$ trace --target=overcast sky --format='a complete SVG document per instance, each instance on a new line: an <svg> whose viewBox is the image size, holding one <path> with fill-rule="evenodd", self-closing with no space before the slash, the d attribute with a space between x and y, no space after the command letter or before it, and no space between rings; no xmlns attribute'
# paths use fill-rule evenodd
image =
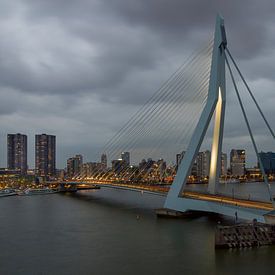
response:
<svg viewBox="0 0 275 275"><path fill-rule="evenodd" d="M6 133L24 133L28 135L29 155L29 165L33 168L34 150L34 136L37 132L57 135L57 163L59 168L64 167L66 158L78 153L84 154L84 161L94 161L94 155L150 96L185 59L196 48L210 39L213 33L216 13L219 12L224 16L229 48L236 59L271 124L275 128L274 114L275 92L275 2L262 0L236 1L174 0L51 0L0 0L0 143L0 167L6 167ZM229 98L228 103L225 150L234 147L243 147L250 151L247 133L234 100ZM271 138L267 139L262 123L251 112L250 116L255 125L255 133L264 150L271 150L275 146Z"/></svg>

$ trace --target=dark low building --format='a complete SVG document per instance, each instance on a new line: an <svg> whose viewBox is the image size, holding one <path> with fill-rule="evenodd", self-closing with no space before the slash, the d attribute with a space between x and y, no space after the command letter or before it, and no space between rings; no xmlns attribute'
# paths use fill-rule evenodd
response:
<svg viewBox="0 0 275 275"><path fill-rule="evenodd" d="M265 173L270 174L275 174L275 153L273 152L261 152L260 151L259 156L262 162Z"/></svg>
<svg viewBox="0 0 275 275"><path fill-rule="evenodd" d="M119 159L117 160L112 160L112 171L117 174L119 174L127 168L127 164L126 164L125 160Z"/></svg>

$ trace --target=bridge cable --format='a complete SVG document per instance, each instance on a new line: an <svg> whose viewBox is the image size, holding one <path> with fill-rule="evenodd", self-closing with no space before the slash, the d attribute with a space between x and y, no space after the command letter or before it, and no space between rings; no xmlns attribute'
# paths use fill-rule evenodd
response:
<svg viewBox="0 0 275 275"><path fill-rule="evenodd" d="M103 149L106 147L115 139L122 133L126 130L127 127L133 123L133 122L138 120L143 113L143 109L146 109L151 102L160 101L161 101L161 97L166 94L166 89L174 80L178 78L188 65L192 64L192 63L196 57L194 54L188 58L186 62L181 65L176 71L176 72L171 75L164 83L149 99L142 107L142 108L137 111L131 118L107 143ZM213 43L211 40L210 44ZM201 52L205 49L202 49Z"/></svg>
<svg viewBox="0 0 275 275"><path fill-rule="evenodd" d="M148 117L146 114L145 116L143 112L143 118L146 117L144 118ZM135 128L135 127L132 126L132 128L136 129ZM169 97L167 95L166 93L166 97ZM149 109L149 111L153 111L151 110ZM135 134L136 134L135 130L134 133ZM159 112L161 109L160 107ZM156 109L155 107L154 111ZM153 116L149 117L152 118L152 117ZM181 80L180 78L180 80L179 83ZM169 88L171 87L166 87ZM177 93L177 88L176 91ZM125 136L125 131L124 134ZM197 67L196 65L195 67ZM175 92L174 94L176 94ZM193 65L194 65L194 64L193 63ZM176 83L176 85L177 85L177 84ZM173 92L173 89L172 90ZM168 93L168 95L169 95L169 94ZM157 105L157 107L158 107L158 106ZM163 106L162 105L162 107L163 107ZM166 109L167 109L167 108L166 107ZM145 113L146 113L146 112L145 111ZM148 124L148 121L147 122ZM124 130L125 130L125 129L124 128ZM130 133L131 135L131 132ZM110 158L110 155L109 156Z"/></svg>
<svg viewBox="0 0 275 275"><path fill-rule="evenodd" d="M150 155L155 153L161 148L163 144L169 136L171 133L170 131L176 126L172 125L168 130L167 128L164 134L162 132L162 138L148 153ZM195 108L190 107L192 112L191 115L189 111L189 113L192 119L192 120L189 119L189 123L190 121L192 122L188 124L190 125L189 126L184 128L183 132L188 132L192 129L189 129L193 126L192 125L197 119L195 115L200 111ZM175 144L177 144L180 138L181 140L182 138L181 134L176 140ZM178 112L176 115L179 116L182 114ZM141 170L141 172L139 174L143 172ZM126 172L127 174L127 171Z"/></svg>
<svg viewBox="0 0 275 275"><path fill-rule="evenodd" d="M166 108L165 111L166 118L163 120L164 119L157 120L159 121L154 121L155 125L156 123L158 124L153 126L158 126L165 122L165 119L167 120L170 119L175 118L174 114L178 115L177 109L175 109L176 111L171 112L172 108L173 110L173 105L171 110L171 108L169 109ZM142 135L141 137L145 136L147 134L151 132L145 131L145 132L146 133L142 132L141 131ZM171 114L173 114L173 116L168 116ZM173 123L171 126L173 127ZM168 132L167 130L166 128L166 132ZM150 130L149 126L148 129ZM162 140L159 141L162 142ZM133 144L130 145L133 146ZM158 147L156 146L155 146L156 148ZM163 138L163 135L162 136Z"/></svg>
<svg viewBox="0 0 275 275"><path fill-rule="evenodd" d="M145 130L143 126L139 131L134 131L132 135L133 136L134 134L136 137L136 142L133 143L134 140L131 137L131 135L128 134L128 146L127 144L123 146L124 148L120 150L121 152L125 148L129 149L129 146L134 147L135 144L139 141L142 136L148 135L148 133L152 132L150 127L148 127ZM162 104L165 108L162 109L166 112L166 117L169 118L169 114L172 114L171 109L171 107L169 110L165 104ZM152 121L155 125L153 126L157 126L156 125L157 122L159 125L159 121L154 120ZM148 124L148 119L143 121L145 125ZM115 148L118 149L115 151L119 150L119 148ZM147 116L146 116L144 117L149 117ZM142 123L140 122L139 122L140 124ZM139 128L137 127L136 127L134 128ZM148 125L150 126L150 124ZM110 155L109 156L110 158Z"/></svg>
<svg viewBox="0 0 275 275"><path fill-rule="evenodd" d="M176 95L176 92L179 90L175 89L172 89L172 88L176 88L172 86L171 90L171 93L166 94L166 97L161 100L159 100L159 103L148 110L148 112L144 112L142 118L136 123L141 124L143 123L141 122L147 122L148 125L149 121L153 121L154 118L158 116L156 115L161 112L165 107L165 105L161 103L168 97L174 94ZM135 123L131 128L132 128L131 132L127 133L126 134L131 134L136 135L139 128L138 128ZM176 85L176 87L177 88L178 84L177 82L176 84L174 86ZM124 135L125 137L125 132L124 131ZM180 80L181 82L181 79ZM170 87L169 88L170 90Z"/></svg>
<svg viewBox="0 0 275 275"><path fill-rule="evenodd" d="M162 132L161 135L161 137L158 143L159 144L155 143L153 148L150 152L146 152L151 154L152 153L154 149L157 150L159 150L158 149L165 139L165 138L169 133L170 129L175 125L171 124L171 127L170 126L168 130L167 127L165 130L166 134ZM134 146L137 145L138 142L142 141L143 137L145 136L145 137L149 135L147 134L151 132L145 131L145 134L144 132L139 135L139 139L133 144L128 145L131 146L131 149L135 149ZM167 115L168 119L172 119L171 120L175 118L175 116L176 115L178 116L181 113L173 111L173 115L174 113L175 115L172 116L168 114ZM157 124L161 124L162 120L161 120L154 122ZM167 109L167 113L171 113L172 114L171 109L171 107L168 111ZM124 172L127 173L127 171ZM149 126L148 128L150 129ZM130 149L129 146L128 148ZM192 117L194 117L193 115ZM154 132L153 133L154 135Z"/></svg>
<svg viewBox="0 0 275 275"><path fill-rule="evenodd" d="M169 119L175 118L174 114L179 115L176 113L177 107L174 111L170 111L174 106L169 107L169 104L163 104L169 97L171 101L174 100L180 99L180 95L178 95L178 91L182 91L182 88L190 86L190 79L184 80L184 74L185 70L193 67L196 72L197 70L205 67L197 64L200 60L197 55L190 60L189 64L187 64L191 66L186 66L174 77L172 79L161 91L155 98L154 96L146 103L150 102L155 103L148 107L145 106L134 115L119 132L119 136L117 133L114 139L110 140L105 147L105 151L108 147L110 149L118 142L122 139L126 137L128 142L125 147L125 141L122 146L126 149L130 144L132 148L139 141L133 142L132 137L136 135L136 139L140 137L146 136L152 132L150 126L159 122L162 118L162 116L158 122L158 116L164 112L166 113L166 120ZM112 158L114 153L122 148L117 146L111 150L112 154L107 156ZM141 122L146 124L147 130L144 131L144 127L140 128L135 124L141 124ZM210 47L207 47L207 56L209 51ZM191 97L189 99L192 103ZM205 78L203 77L203 82ZM198 76L202 76L202 74ZM186 99L188 100L188 96Z"/></svg>
<svg viewBox="0 0 275 275"><path fill-rule="evenodd" d="M257 146L255 141L253 135L248 119L246 115L244 107L238 90L232 71L226 55L225 54L225 58L227 66L229 70L230 74L234 87L240 106L246 123L249 133L255 152L257 156L258 161L263 175L265 184L267 185L269 196L270 201L272 202L273 208L275 208L275 206L271 190L271 186L269 182L268 181L267 176L264 169L262 162L262 161L259 155Z"/></svg>
<svg viewBox="0 0 275 275"><path fill-rule="evenodd" d="M148 124L151 119L152 122L157 115L157 114L161 112L162 109L166 110L165 109L166 106L163 104L162 103L168 95L170 95L170 99L172 99L171 94L175 94L176 97L178 89L172 89L176 87L172 87L171 90L171 92L167 95L166 93L166 97L160 100L159 99L157 104L153 106L155 108L151 108L142 114L141 118L142 119L137 122L138 124L142 124L142 122L146 122ZM138 126L137 128L135 123L134 125L129 125L131 126L127 128L129 129L123 129L125 130L132 129L132 130L125 133L124 131L120 136L116 141L116 143L120 139L128 135L129 137L132 133L132 135L136 135L139 134L138 130L140 130ZM178 86L181 85L177 83L173 86ZM131 139L128 139L128 141L130 140L131 142ZM115 148L114 150L117 149L119 148ZM111 147L114 145L112 144L111 143L112 146ZM169 87L168 87L169 89L171 88ZM149 116L149 121L148 119Z"/></svg>
<svg viewBox="0 0 275 275"><path fill-rule="evenodd" d="M255 104L263 119L266 125L274 139L275 139L275 135L273 130L272 129L265 116L252 92L243 76L240 70L231 54L229 50L226 47L226 50L231 60L234 65L234 66L238 72L242 80Z"/></svg>

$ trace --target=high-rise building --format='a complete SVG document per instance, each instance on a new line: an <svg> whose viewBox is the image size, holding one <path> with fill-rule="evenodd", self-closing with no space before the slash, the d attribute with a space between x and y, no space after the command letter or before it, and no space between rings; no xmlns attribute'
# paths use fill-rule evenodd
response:
<svg viewBox="0 0 275 275"><path fill-rule="evenodd" d="M83 159L82 155L75 155L75 156L68 159L67 162L67 175L70 179L71 178L81 173L81 168L83 163Z"/></svg>
<svg viewBox="0 0 275 275"><path fill-rule="evenodd" d="M261 152L260 151L259 156L262 162L265 173L270 174L275 174L275 154L274 152L270 152L264 153L266 152Z"/></svg>
<svg viewBox="0 0 275 275"><path fill-rule="evenodd" d="M126 166L130 166L130 153L128 152L122 152L121 155L121 159L125 162Z"/></svg>
<svg viewBox="0 0 275 275"><path fill-rule="evenodd" d="M101 162L103 170L106 170L107 168L107 156L104 152L101 156Z"/></svg>
<svg viewBox="0 0 275 275"><path fill-rule="evenodd" d="M126 167L126 163L125 160L121 159L117 159L119 160L112 160L112 171L116 173L116 174L120 174L123 170L124 171L127 166Z"/></svg>
<svg viewBox="0 0 275 275"><path fill-rule="evenodd" d="M56 168L56 136L44 134L40 134L42 135L36 135L35 138L35 165L36 175L44 177L50 177L55 176Z"/></svg>
<svg viewBox="0 0 275 275"><path fill-rule="evenodd" d="M210 165L211 157L211 153L209 150L205 150L207 151L199 152L198 155L196 159L197 167L197 176L202 178L209 177Z"/></svg>
<svg viewBox="0 0 275 275"><path fill-rule="evenodd" d="M7 137L7 163L8 169L15 170L20 170L21 175L22 174L26 174L27 172L27 136L19 133L15 134L8 134Z"/></svg>
<svg viewBox="0 0 275 275"><path fill-rule="evenodd" d="M208 150L202 152L201 153L200 151L194 161L191 171L191 175L202 178L209 177L211 158L211 152ZM226 175L227 173L227 156L224 152L221 155L221 175ZM176 169L177 169L182 160L185 153L185 151L183 151L183 152L176 155Z"/></svg>
<svg viewBox="0 0 275 275"><path fill-rule="evenodd" d="M243 176L245 173L245 161L246 157L245 150L243 149L232 149L230 153L230 162L231 174L234 176Z"/></svg>
<svg viewBox="0 0 275 275"><path fill-rule="evenodd" d="M163 159L159 159L156 164L157 164L158 171L161 177L162 176L163 176L167 167L166 163Z"/></svg>
<svg viewBox="0 0 275 275"><path fill-rule="evenodd" d="M221 153L221 174L222 176L226 176L227 174L227 154L225 153Z"/></svg>
<svg viewBox="0 0 275 275"><path fill-rule="evenodd" d="M200 171L202 166L202 162L200 160L200 156L202 153L203 152L199 152L197 157L195 159L191 169L191 175L197 177L197 176L201 176L202 172ZM178 168L182 160L183 159L186 152L187 151L182 151L182 152L176 155L176 170L178 170Z"/></svg>

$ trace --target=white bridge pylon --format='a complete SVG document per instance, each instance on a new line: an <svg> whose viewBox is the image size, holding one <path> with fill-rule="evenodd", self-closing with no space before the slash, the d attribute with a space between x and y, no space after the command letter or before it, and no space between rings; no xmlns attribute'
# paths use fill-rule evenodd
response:
<svg viewBox="0 0 275 275"><path fill-rule="evenodd" d="M250 207L238 206L238 204L226 204L216 201L184 197L183 193L195 159L198 153L212 117L215 112L215 118L212 145L208 190L210 195L215 195L219 182L221 159L221 155L223 135L226 97L225 68L225 52L227 45L226 35L224 25L224 20L219 14L216 19L216 23L210 75L209 84L208 96L206 104L202 112L198 123L195 129L188 147L180 164L175 178L171 186L165 202L164 207L170 209L183 212L189 210L213 212L234 217L238 216L239 218L251 220L256 219L261 222L271 221L273 215L273 211Z"/></svg>

